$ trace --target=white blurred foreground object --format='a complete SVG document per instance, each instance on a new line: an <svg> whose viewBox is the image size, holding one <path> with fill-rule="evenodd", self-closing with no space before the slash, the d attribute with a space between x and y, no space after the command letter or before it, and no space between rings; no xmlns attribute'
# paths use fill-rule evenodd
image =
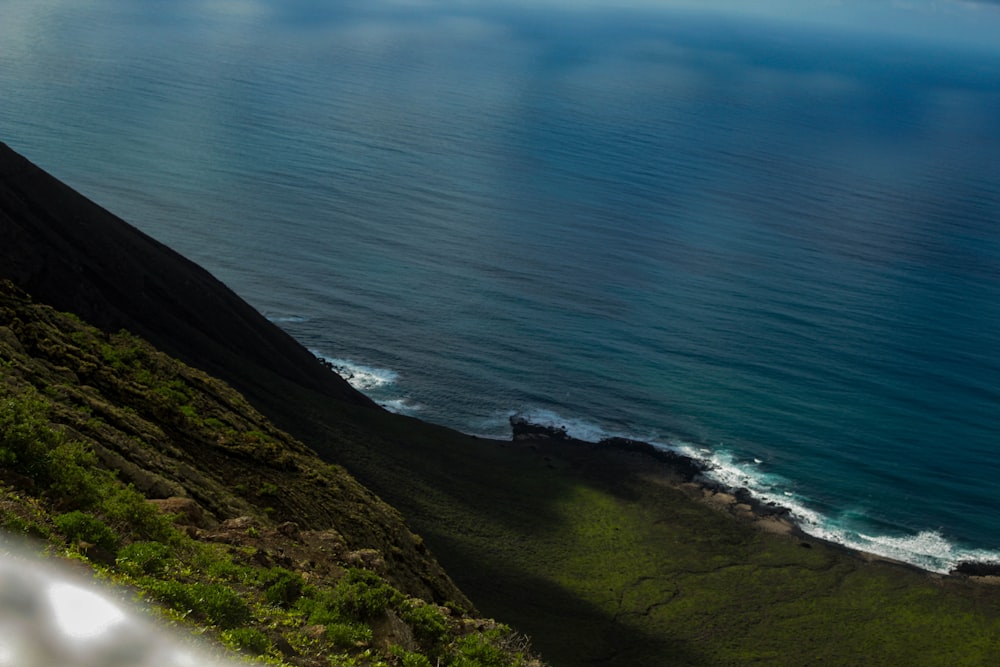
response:
<svg viewBox="0 0 1000 667"><path fill-rule="evenodd" d="M224 660L197 646L191 639L159 627L122 601L113 601L100 586L39 557L29 556L0 543L0 667L231 667L240 663Z"/></svg>

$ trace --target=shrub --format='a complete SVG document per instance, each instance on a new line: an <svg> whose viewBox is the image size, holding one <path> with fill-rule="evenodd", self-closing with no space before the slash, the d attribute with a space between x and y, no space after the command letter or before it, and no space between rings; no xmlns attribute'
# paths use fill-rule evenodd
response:
<svg viewBox="0 0 1000 667"><path fill-rule="evenodd" d="M92 509L97 507L117 484L113 474L100 468L97 456L87 445L76 441L66 441L63 432L50 425L48 405L30 392L26 395L11 397L0 402L0 463L32 479L40 486L45 486L45 494L63 508Z"/></svg>
<svg viewBox="0 0 1000 667"><path fill-rule="evenodd" d="M266 634L254 628L235 628L223 632L222 637L225 642L238 649L254 655L261 655L267 653L271 647L271 642Z"/></svg>
<svg viewBox="0 0 1000 667"><path fill-rule="evenodd" d="M356 622L343 622L341 623L331 623L326 626L326 637L336 646L343 648L349 648L369 643L372 639L373 635L371 628L364 624Z"/></svg>
<svg viewBox="0 0 1000 667"><path fill-rule="evenodd" d="M54 519L55 526L70 539L78 540L97 545L109 550L113 551L119 539L112 529L99 519L91 515L78 510L58 515Z"/></svg>
<svg viewBox="0 0 1000 667"><path fill-rule="evenodd" d="M63 433L51 427L48 418L48 406L44 401L36 397L32 391L26 396L11 396L0 401L0 465L8 467L37 481L43 481L48 471L48 462L46 456L48 450L63 442Z"/></svg>
<svg viewBox="0 0 1000 667"><path fill-rule="evenodd" d="M171 549L165 545L157 542L135 542L121 549L118 554L117 565L126 572L135 576L161 574L174 559Z"/></svg>
<svg viewBox="0 0 1000 667"><path fill-rule="evenodd" d="M126 530L141 539L175 544L180 535L168 517L162 514L140 493L130 485L126 487L117 485L113 487L109 484L99 505L100 511L119 529Z"/></svg>
<svg viewBox="0 0 1000 667"><path fill-rule="evenodd" d="M247 603L231 588L222 584L184 583L171 580L165 581L147 580L148 589L155 598L177 610L190 613L222 628L229 629L246 624L251 617Z"/></svg>
<svg viewBox="0 0 1000 667"><path fill-rule="evenodd" d="M382 614L391 606L398 604L402 599L402 595L377 575L372 572L357 568L353 568L338 581L334 594L337 607L344 616L361 620L369 620Z"/></svg>
<svg viewBox="0 0 1000 667"><path fill-rule="evenodd" d="M79 442L70 442L57 445L46 453L44 475L48 482L47 495L58 500L65 507L92 508L98 501L112 476L105 471L97 469L97 459L95 454Z"/></svg>
<svg viewBox="0 0 1000 667"><path fill-rule="evenodd" d="M251 584L256 583L257 573L254 568L234 563L228 555L207 553L202 552L198 558L202 571L212 579L220 579L241 584Z"/></svg>
<svg viewBox="0 0 1000 667"><path fill-rule="evenodd" d="M23 518L14 513L5 511L0 511L0 529L10 533L30 536L38 538L46 538L50 535L46 526L38 522Z"/></svg>
<svg viewBox="0 0 1000 667"><path fill-rule="evenodd" d="M455 658L450 667L518 667L524 663L523 656L510 654L497 646L497 642L502 640L502 634L500 630L490 630L485 633L468 635L460 639L455 646Z"/></svg>
<svg viewBox="0 0 1000 667"><path fill-rule="evenodd" d="M426 656L419 653L411 653L408 651L401 651L397 654L404 667L434 667L429 658Z"/></svg>
<svg viewBox="0 0 1000 667"><path fill-rule="evenodd" d="M392 653L397 656L400 660L402 667L434 667L429 658L421 654L409 652L399 647L392 647Z"/></svg>
<svg viewBox="0 0 1000 667"><path fill-rule="evenodd" d="M299 612L308 619L308 623L314 625L326 625L342 620L337 605L336 601L331 593L312 590L310 597L301 597L294 605L295 610Z"/></svg>
<svg viewBox="0 0 1000 667"><path fill-rule="evenodd" d="M402 614L402 618L412 630L416 639L425 647L432 649L441 644L446 637L449 629L447 619L436 606L430 605L407 605Z"/></svg>
<svg viewBox="0 0 1000 667"><path fill-rule="evenodd" d="M284 568L276 567L264 573L261 577L261 583L264 587L264 598L267 603L287 608L293 605L302 595L305 584L303 577L297 573L288 570Z"/></svg>
<svg viewBox="0 0 1000 667"><path fill-rule="evenodd" d="M263 482L257 490L258 495L264 497L278 497L280 493L280 488L276 485L270 482Z"/></svg>

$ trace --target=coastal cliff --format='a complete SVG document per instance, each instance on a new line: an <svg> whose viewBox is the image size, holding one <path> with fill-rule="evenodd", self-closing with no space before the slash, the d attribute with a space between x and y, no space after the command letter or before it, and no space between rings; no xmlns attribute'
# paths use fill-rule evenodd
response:
<svg viewBox="0 0 1000 667"><path fill-rule="evenodd" d="M64 185L4 146L0 148L0 278L10 279L5 358L5 392L45 403L45 423L84 437L95 456L149 497L198 504L183 533L237 540L233 547L259 550L269 567L297 571L275 557L328 529L344 537L335 567L371 572L403 596L414 596L458 614L473 607L529 633L545 659L562 666L802 664L986 664L1000 652L1000 590L983 577L939 576L842 549L791 530L784 518L755 512L745 498L692 481L696 472L635 443L583 443L559 437L523 438L506 442L479 439L379 409L210 275ZM11 507L7 525L62 541L108 562L134 538L104 546L57 527L58 507L36 514L42 498ZM25 471L6 471L8 499L38 485ZM127 447L134 437L154 443L145 455ZM496 641L498 627L475 620L487 640ZM237 591L263 597L270 584ZM504 647L517 649L516 634L503 634ZM401 618L411 611L397 603L389 611ZM135 360L156 359L152 370ZM134 541L156 542L152 533ZM272 647L282 638L265 634Z"/></svg>

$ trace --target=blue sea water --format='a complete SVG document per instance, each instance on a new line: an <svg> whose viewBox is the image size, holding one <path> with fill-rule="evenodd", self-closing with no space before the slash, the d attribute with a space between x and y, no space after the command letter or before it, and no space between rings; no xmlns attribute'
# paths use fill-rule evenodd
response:
<svg viewBox="0 0 1000 667"><path fill-rule="evenodd" d="M506 437L511 413L566 426L582 438L629 435L697 454L713 463L715 477L788 506L808 532L943 572L963 558L1000 559L1000 91L999 6L989 3L927 3L928 11L874 1L863 6L764 2L750 15L725 2L611 6L497 3L176 2L4 0L0 28L0 139L129 221L201 264L387 407L478 434Z"/></svg>

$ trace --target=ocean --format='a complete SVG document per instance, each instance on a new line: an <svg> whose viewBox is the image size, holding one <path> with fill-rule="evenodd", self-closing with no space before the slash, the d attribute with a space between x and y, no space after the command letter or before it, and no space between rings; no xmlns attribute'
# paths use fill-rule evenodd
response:
<svg viewBox="0 0 1000 667"><path fill-rule="evenodd" d="M988 3L932 3L939 15L878 1L861 8L764 3L751 15L723 2L629 6L495 3L149 2L114 0L95 2L4 0L0 32L0 139L149 234L195 260L387 408L480 435L507 438L512 413L560 426L587 440L621 434L704 457L716 478L788 507L806 531L841 543L943 572L962 559L1000 560L1000 52L971 28L1000 35L1000 6Z"/></svg>

